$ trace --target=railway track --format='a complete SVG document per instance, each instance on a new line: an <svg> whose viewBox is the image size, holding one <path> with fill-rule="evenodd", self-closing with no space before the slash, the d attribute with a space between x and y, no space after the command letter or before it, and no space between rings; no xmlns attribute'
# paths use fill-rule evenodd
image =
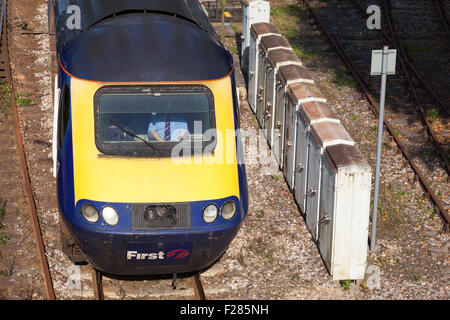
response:
<svg viewBox="0 0 450 320"><path fill-rule="evenodd" d="M370 102L373 113L378 116L379 106L373 96L379 96L379 79L369 76L371 50L380 49L384 43L389 44L391 48L399 48L400 68L397 68L397 75L389 78L385 126L407 160L424 189L428 194L444 224L444 228L448 229L449 221L448 208L450 204L445 198L449 193L448 177L449 141L448 108L450 80L448 67L442 66L442 60L449 59L448 49L438 47L428 52L425 46L421 47L417 43L438 43L441 47L446 46L444 22L441 17L436 1L381 1L375 2L383 9L381 33L367 29L365 9L369 5L367 1L329 1L321 5L309 0L303 0L317 23L328 38ZM346 24L342 23L342 16L346 16Z"/></svg>
<svg viewBox="0 0 450 320"><path fill-rule="evenodd" d="M55 299L55 295L43 241L34 197L31 184L31 180L26 157L24 144L21 130L19 114L16 99L16 93L14 88L14 84L11 71L8 46L7 11L7 0L2 0L1 21L2 22L1 29L1 35L2 57L2 68L5 73L5 78L9 83L12 114L14 119L15 135L17 148L16 148L22 172L24 184L23 187L28 204L30 217L31 219L38 252L39 261L46 290L46 295L48 299L53 300Z"/></svg>
<svg viewBox="0 0 450 320"><path fill-rule="evenodd" d="M104 274L96 270L92 270L92 279L94 286L94 295L97 300L105 300L105 294L103 284ZM189 277L193 291L196 300L207 300L203 287L201 280L200 273L196 273ZM173 277L171 286L174 291L177 287L177 282L176 276Z"/></svg>

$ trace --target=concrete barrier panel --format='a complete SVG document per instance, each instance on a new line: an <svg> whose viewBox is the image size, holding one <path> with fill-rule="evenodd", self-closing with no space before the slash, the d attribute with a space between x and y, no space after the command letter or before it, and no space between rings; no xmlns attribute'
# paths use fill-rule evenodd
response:
<svg viewBox="0 0 450 320"><path fill-rule="evenodd" d="M277 105L276 100L277 81L276 80L278 70L281 66L296 65L302 65L293 51L285 48L270 50L267 56L268 70L265 86L265 102L266 110L264 120L264 127L270 147L274 147L274 140L276 135L277 143L275 146L275 150L279 150L279 146L280 130L284 130L284 105Z"/></svg>
<svg viewBox="0 0 450 320"><path fill-rule="evenodd" d="M306 203L306 223L315 241L317 241L319 211L321 192L323 153L327 147L339 144L344 144L353 146L354 142L342 125L340 123L332 122L320 122L315 124L311 125L311 135L309 141L308 168L307 174Z"/></svg>
<svg viewBox="0 0 450 320"><path fill-rule="evenodd" d="M268 60L268 55L271 51L279 49L293 50L292 49L287 41L284 37L277 35L269 35L261 38L260 45L259 61L258 78L257 99L256 110L257 119L263 129L265 128L265 119L268 114L267 112L266 97L266 80L271 70L271 66Z"/></svg>
<svg viewBox="0 0 450 320"><path fill-rule="evenodd" d="M261 22L263 23L255 23L251 25L250 36L249 66L248 79L248 101L251 108L253 112L256 112L256 98L257 94L258 74L260 42L263 37L273 35L281 35L277 28L273 25L269 23Z"/></svg>
<svg viewBox="0 0 450 320"><path fill-rule="evenodd" d="M311 74L302 66L296 65L298 66L284 66L280 67L280 79L283 83L287 85L291 85L297 83L307 83L314 84L314 80L312 78Z"/></svg>
<svg viewBox="0 0 450 320"><path fill-rule="evenodd" d="M308 79L304 82L309 75L303 68L295 65L286 66L280 67L280 75L282 83L286 83L287 87L288 101L286 105L284 136L284 143L282 156L283 164L283 171L288 185L291 190L295 190L295 168L298 166L296 158L297 152L297 112L299 106L303 103L315 101L318 102L326 102L326 100L318 89L310 83Z"/></svg>
<svg viewBox="0 0 450 320"><path fill-rule="evenodd" d="M331 109L328 105L322 102L315 101L313 102L307 102L297 106L298 111L297 124L297 134L296 157L295 178L294 176L295 185L294 196L303 214L306 212L306 193L307 183L308 161L310 130L310 125L326 121L339 123L340 121L338 117Z"/></svg>
<svg viewBox="0 0 450 320"><path fill-rule="evenodd" d="M270 21L270 4L268 1L254 0L242 0L243 18L242 38L241 53L241 66L244 71L248 72L249 57L250 41L250 34L251 26L256 23L262 23L260 22L269 23Z"/></svg>
<svg viewBox="0 0 450 320"><path fill-rule="evenodd" d="M318 247L324 261L334 280L357 279L363 279L366 268L370 206L371 178L371 169L359 150L353 146L339 144L328 147L324 154L322 181L322 193L320 201L320 210L318 232Z"/></svg>

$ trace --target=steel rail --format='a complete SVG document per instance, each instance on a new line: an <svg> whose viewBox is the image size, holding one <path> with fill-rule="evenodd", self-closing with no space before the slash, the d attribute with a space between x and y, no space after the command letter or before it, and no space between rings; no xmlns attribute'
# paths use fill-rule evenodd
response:
<svg viewBox="0 0 450 320"><path fill-rule="evenodd" d="M15 134L18 147L17 150L24 179L24 187L26 196L30 210L30 214L33 225L33 229L35 236L39 253L39 258L42 269L48 300L55 300L55 295L52 281L47 259L38 217L35 200L33 194L30 175L27 164L23 139L21 132L20 120L15 97L15 93L9 57L7 31L7 14L6 10L7 6L6 0L3 0L2 7L2 29L1 40L5 56L5 67L8 81L10 85L11 106L12 108L15 126Z"/></svg>
<svg viewBox="0 0 450 320"><path fill-rule="evenodd" d="M103 287L103 273L100 271L92 268L92 277L94 292L94 296L96 300L105 300L105 297ZM207 300L200 277L200 273L196 273L190 277L195 297L198 300Z"/></svg>
<svg viewBox="0 0 450 320"><path fill-rule="evenodd" d="M414 98L416 102L422 118L427 128L427 130L434 144L438 150L444 163L445 168L448 176L450 173L450 164L445 152L443 149L435 131L432 127L427 117L426 112L421 102L418 94L413 82L413 79L408 71L403 59L400 59L400 64L407 79L410 88ZM406 59L406 54L401 40L397 38L392 16L391 14L392 10L389 9L393 6L388 5L392 2L388 0L384 0L384 2L386 13L386 18L392 39L393 43L399 50L400 56Z"/></svg>
<svg viewBox="0 0 450 320"><path fill-rule="evenodd" d="M449 22L447 17L445 13L444 6L442 2L442 0L435 0L436 5L438 9L440 17L446 31L447 35L449 38L450 40L450 35Z"/></svg>
<svg viewBox="0 0 450 320"><path fill-rule="evenodd" d="M342 47L333 37L328 31L320 18L316 13L308 0L302 0L309 9L316 21L335 48L343 61L347 66L357 80L370 104L372 112L377 116L379 115L379 106L378 104L368 90L369 87L359 71L348 57ZM435 206L439 209L440 216L444 223L444 228L448 230L450 221L450 217L447 211L444 207L441 201L437 198L428 182L426 180L417 166L413 161L407 149L401 140L396 134L394 129L388 120L384 118L384 125L399 147L402 153L419 179L421 184L430 197Z"/></svg>
<svg viewBox="0 0 450 320"><path fill-rule="evenodd" d="M206 296L204 292L202 284L200 279L200 275L201 274L197 273L191 277L192 284L196 299L199 300L207 300Z"/></svg>
<svg viewBox="0 0 450 320"><path fill-rule="evenodd" d="M103 281L103 276L101 272L95 269L92 269L92 278L94 290L94 296L96 300L104 300Z"/></svg>

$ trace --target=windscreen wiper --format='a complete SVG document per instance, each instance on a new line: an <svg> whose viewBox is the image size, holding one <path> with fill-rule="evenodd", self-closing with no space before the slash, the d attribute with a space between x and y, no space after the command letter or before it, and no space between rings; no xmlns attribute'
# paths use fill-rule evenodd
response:
<svg viewBox="0 0 450 320"><path fill-rule="evenodd" d="M116 126L124 132L133 137L137 139L142 141L143 142L149 147L154 150L157 154L159 154L159 150L154 146L150 143L144 139L133 133L129 130L121 126L115 122L111 120L109 121Z"/></svg>

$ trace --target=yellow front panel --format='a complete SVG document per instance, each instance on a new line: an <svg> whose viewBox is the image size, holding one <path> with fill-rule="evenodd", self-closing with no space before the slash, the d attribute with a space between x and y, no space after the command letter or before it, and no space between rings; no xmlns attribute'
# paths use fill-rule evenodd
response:
<svg viewBox="0 0 450 320"><path fill-rule="evenodd" d="M236 162L236 151L234 143L223 143L228 130L234 130L234 125L231 82L229 77L223 79L201 83L206 86L213 92L215 105L216 126L218 133L217 145L213 155L204 157L198 156L187 159L191 164L178 163L169 158L139 158L108 156L101 154L96 147L95 140L94 107L93 98L96 90L108 84L85 81L72 78L71 83L72 120L74 165L75 203L81 199L110 202L146 202L150 203L165 202L178 202L207 200L227 197L233 195L239 197L238 176Z"/></svg>

